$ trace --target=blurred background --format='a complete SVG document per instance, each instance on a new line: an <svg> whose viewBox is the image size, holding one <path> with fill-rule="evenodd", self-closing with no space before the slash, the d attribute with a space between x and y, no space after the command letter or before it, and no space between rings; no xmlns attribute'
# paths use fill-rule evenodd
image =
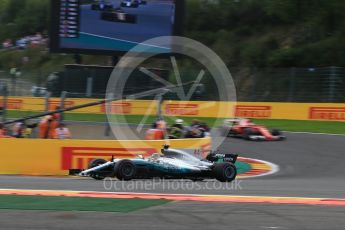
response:
<svg viewBox="0 0 345 230"><path fill-rule="evenodd" d="M345 2L341 0L309 0L305 1L293 0L212 0L186 0L185 36L195 39L210 47L221 57L230 69L237 87L238 100L243 101L319 102L345 102L345 96L345 13ZM44 96L47 91L52 92L52 96L60 96L62 91L69 91L69 97L104 97L105 86L112 69L100 68L96 66L111 66L113 62L109 56L62 54L51 54L48 49L50 24L50 9L48 0L0 0L0 87L7 84L9 96ZM196 68L187 60L181 63L181 70L186 78L195 76ZM146 65L160 69L165 78L171 77L171 73L163 71L167 64L162 60L156 59ZM206 89L196 100L214 99L214 87L207 88L207 77L205 81ZM94 78L94 87L87 92L87 78ZM79 68L70 64L96 65L94 68Z"/></svg>

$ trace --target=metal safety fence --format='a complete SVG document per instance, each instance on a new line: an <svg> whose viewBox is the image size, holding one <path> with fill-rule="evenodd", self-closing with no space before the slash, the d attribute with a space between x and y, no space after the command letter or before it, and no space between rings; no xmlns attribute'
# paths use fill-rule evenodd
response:
<svg viewBox="0 0 345 230"><path fill-rule="evenodd" d="M253 101L284 102L337 102L341 103L345 102L345 68L341 67L325 67L323 68L285 68L263 69L252 68L244 74L237 70L233 71L233 77L235 81L238 94L238 100L243 101Z"/></svg>
<svg viewBox="0 0 345 230"><path fill-rule="evenodd" d="M235 84L237 100L257 102L263 101L268 102L324 102L345 103L345 67L299 68L248 68L229 67L230 71ZM113 69L110 67L84 67L77 68L67 68L62 72L48 77L44 84L37 86L29 81L21 79L4 78L4 74L0 73L0 87L1 95L3 95L3 90L7 85L7 91L9 96L37 96L44 97L47 92L51 92L51 96L55 97L59 97L63 91L68 91L68 98L104 98L106 91L107 83ZM162 84L142 75L137 72L130 77L125 85L124 95L145 91L163 86ZM220 100L217 87L213 78L218 76L212 76L207 72L198 86L192 100ZM183 82L195 80L200 70L188 67L180 69ZM173 70L156 69L157 74L165 80L172 82L176 82ZM176 94L171 93L165 95L165 99L179 100ZM147 97L143 99L151 99L153 98ZM184 91L188 91L187 87Z"/></svg>

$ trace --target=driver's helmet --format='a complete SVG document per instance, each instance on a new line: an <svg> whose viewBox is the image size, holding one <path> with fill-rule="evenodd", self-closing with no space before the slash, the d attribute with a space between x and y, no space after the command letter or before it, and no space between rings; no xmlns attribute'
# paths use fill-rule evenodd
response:
<svg viewBox="0 0 345 230"><path fill-rule="evenodd" d="M175 122L175 124L182 125L183 125L184 121L181 119L177 119Z"/></svg>
<svg viewBox="0 0 345 230"><path fill-rule="evenodd" d="M167 126L166 122L164 120L160 119L156 121L157 127L157 128L162 130L166 130Z"/></svg>
<svg viewBox="0 0 345 230"><path fill-rule="evenodd" d="M253 121L249 118L247 118L245 119L248 125L254 125Z"/></svg>

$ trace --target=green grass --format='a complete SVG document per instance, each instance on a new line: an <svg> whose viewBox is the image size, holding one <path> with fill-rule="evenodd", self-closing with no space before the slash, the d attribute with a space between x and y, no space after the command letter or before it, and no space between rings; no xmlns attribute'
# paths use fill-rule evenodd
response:
<svg viewBox="0 0 345 230"><path fill-rule="evenodd" d="M277 128L281 130L287 131L298 132L309 132L320 133L341 134L345 134L345 122L321 121L306 121L286 120L253 120L258 124L263 124L267 126L269 128Z"/></svg>
<svg viewBox="0 0 345 230"><path fill-rule="evenodd" d="M100 198L92 198L70 197L59 197L37 196L27 196L5 195L0 195L0 209L25 210L40 210L63 211L87 211L110 212L117 212L126 213L154 206L166 204L171 201L160 199L161 200L137 199L122 199Z"/></svg>
<svg viewBox="0 0 345 230"><path fill-rule="evenodd" d="M345 122L321 121L308 121L286 120L253 119L255 123L264 125L270 128L277 128L284 131L305 132L327 133L338 134L345 134ZM65 120L80 121L105 122L107 120L106 115L102 114L91 114L69 113L65 113ZM19 111L8 111L8 117L15 118L19 118L25 116L31 115L36 113L31 112ZM125 118L127 123L136 124L140 123L144 117L140 115L126 115ZM211 125L220 125L222 121L220 118L217 124L214 118L201 118L198 119ZM147 124L152 124L156 117L154 116L149 116L145 122ZM183 117L185 124L189 124L194 118L190 117ZM172 123L177 117L172 118L166 117L167 123Z"/></svg>

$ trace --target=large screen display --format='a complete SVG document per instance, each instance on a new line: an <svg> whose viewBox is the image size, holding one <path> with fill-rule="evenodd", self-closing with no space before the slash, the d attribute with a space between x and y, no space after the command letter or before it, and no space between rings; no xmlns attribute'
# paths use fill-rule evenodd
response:
<svg viewBox="0 0 345 230"><path fill-rule="evenodd" d="M159 53L168 53L172 52L170 46L164 47L142 43L146 40L161 36L166 36L179 35L181 30L184 0L53 0L52 9L51 51L56 52L95 53L108 54L123 53L128 51L139 44L148 52Z"/></svg>

